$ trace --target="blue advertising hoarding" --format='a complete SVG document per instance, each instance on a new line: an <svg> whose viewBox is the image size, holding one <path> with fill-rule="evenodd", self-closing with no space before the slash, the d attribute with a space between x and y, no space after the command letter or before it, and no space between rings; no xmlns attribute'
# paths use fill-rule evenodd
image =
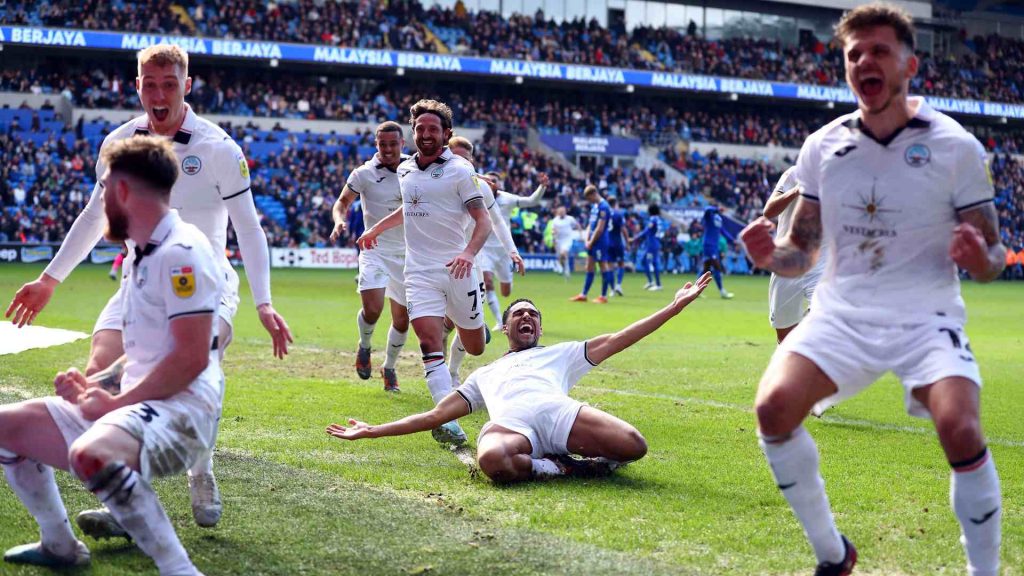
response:
<svg viewBox="0 0 1024 576"><path fill-rule="evenodd" d="M543 134L539 137L543 143L560 152L571 154L575 153L609 155L616 156L638 156L641 144L640 140L628 138L597 136L584 136L565 134Z"/></svg>
<svg viewBox="0 0 1024 576"><path fill-rule="evenodd" d="M153 44L167 43L179 45L191 54L224 57L364 66L388 69L400 68L496 76L507 76L622 86L649 87L667 89L851 104L855 102L854 94L846 87L805 85L758 80L544 62L522 61L330 46L148 34L137 34L34 27L0 26L0 43L52 46L57 47L137 51ZM952 113L1024 119L1024 105L927 96L927 101L936 109Z"/></svg>

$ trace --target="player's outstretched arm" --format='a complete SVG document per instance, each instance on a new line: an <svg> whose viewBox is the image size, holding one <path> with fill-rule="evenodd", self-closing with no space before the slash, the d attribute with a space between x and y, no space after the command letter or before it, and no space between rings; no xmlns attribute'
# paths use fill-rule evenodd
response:
<svg viewBox="0 0 1024 576"><path fill-rule="evenodd" d="M334 223L334 228L330 236L331 242L336 242L340 239L341 235L347 232L347 215L349 208L356 198L356 194L347 183L343 189L342 193L335 202L332 208L332 216Z"/></svg>
<svg viewBox="0 0 1024 576"><path fill-rule="evenodd" d="M271 301L270 272L270 257L266 235L261 225L251 193L246 193L224 200L231 223L236 233L240 250L244 256L243 262L260 321L271 337L274 356L283 359L288 352L287 348L289 343L294 341L286 320L273 308Z"/></svg>
<svg viewBox="0 0 1024 576"><path fill-rule="evenodd" d="M493 231L514 264L520 275L525 276L525 264L516 247L508 225L494 196L496 185L492 179L482 179L479 188L484 197L485 206L489 206L488 211Z"/></svg>
<svg viewBox="0 0 1024 576"><path fill-rule="evenodd" d="M347 427L340 424L331 424L326 429L327 434L340 439L349 440L405 435L434 429L445 423L469 414L471 409L464 398L456 392L452 392L430 411L409 416L394 422L375 426L349 418Z"/></svg>
<svg viewBox="0 0 1024 576"><path fill-rule="evenodd" d="M400 206L387 216L382 219L369 229L364 232L357 240L357 245L362 249L366 250L375 248L377 244L377 237L384 232L400 225L404 224L404 206Z"/></svg>
<svg viewBox="0 0 1024 576"><path fill-rule="evenodd" d="M807 272L814 264L818 256L822 234L822 225L819 203L800 197L796 206L791 230L787 236L779 240L773 239L772 232L775 227L766 217L760 217L752 222L741 232L740 237L750 258L758 268L770 271L784 277L798 277Z"/></svg>
<svg viewBox="0 0 1024 576"><path fill-rule="evenodd" d="M613 334L606 334L587 340L586 350L588 359L595 364L599 363L629 347L658 329L669 320L680 313L686 306L700 295L712 279L710 272L706 272L694 283L687 282L683 288L678 291L671 303L653 314Z"/></svg>
<svg viewBox="0 0 1024 576"><path fill-rule="evenodd" d="M16 324L19 328L32 323L50 300L55 289L87 255L102 237L105 220L102 197L103 187L97 183L83 211L78 215L53 259L35 281L24 284L17 292L10 303L5 313L6 318L13 316L12 323ZM96 173L101 173L99 167Z"/></svg>
<svg viewBox="0 0 1024 576"><path fill-rule="evenodd" d="M955 229L950 249L951 257L957 265L967 271L973 279L979 282L989 282L999 277L1006 265L1006 248L1002 245L999 233L998 215L994 204L988 203L957 215L960 223Z"/></svg>
<svg viewBox="0 0 1024 576"><path fill-rule="evenodd" d="M546 191L546 188L549 182L549 179L546 173L541 173L538 175L539 185L528 197L517 197L517 205L522 208L534 207L540 205L542 199Z"/></svg>

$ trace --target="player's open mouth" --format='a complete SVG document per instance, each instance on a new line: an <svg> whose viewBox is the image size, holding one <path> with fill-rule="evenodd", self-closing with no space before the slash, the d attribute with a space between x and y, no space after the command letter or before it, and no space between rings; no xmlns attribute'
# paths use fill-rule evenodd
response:
<svg viewBox="0 0 1024 576"><path fill-rule="evenodd" d="M152 114L155 120L159 122L163 122L168 119L169 113L169 108L165 107L154 107L152 110Z"/></svg>
<svg viewBox="0 0 1024 576"><path fill-rule="evenodd" d="M876 96L882 92L884 85L881 77L874 76L870 76L861 79L859 83L860 92L864 96L871 97Z"/></svg>
<svg viewBox="0 0 1024 576"><path fill-rule="evenodd" d="M531 324L525 323L519 326L518 330L519 334L524 335L531 335L535 334L534 328Z"/></svg>

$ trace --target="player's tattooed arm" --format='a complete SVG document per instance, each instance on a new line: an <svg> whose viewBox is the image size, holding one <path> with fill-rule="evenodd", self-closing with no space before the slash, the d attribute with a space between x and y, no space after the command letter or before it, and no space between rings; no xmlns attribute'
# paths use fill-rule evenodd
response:
<svg viewBox="0 0 1024 576"><path fill-rule="evenodd" d="M485 243L493 228L487 209L482 198L475 198L465 202L466 209L474 220L475 224L471 238L467 245L466 250L470 254L475 256Z"/></svg>
<svg viewBox="0 0 1024 576"><path fill-rule="evenodd" d="M806 200L801 198L798 201L791 229L788 235L777 243L772 255L772 264L769 269L779 275L786 277L795 277L803 275L813 266L817 259L822 239L822 227L820 205L816 202Z"/></svg>
<svg viewBox="0 0 1024 576"><path fill-rule="evenodd" d="M88 379L90 385L100 387L112 395L116 395L120 393L121 381L127 360L127 356L123 355L105 369L92 375Z"/></svg>
<svg viewBox="0 0 1024 576"><path fill-rule="evenodd" d="M966 210L958 214L959 224L954 230L953 238L950 248L950 255L956 264L968 272L975 281L988 282L997 278L1005 268L1006 256L1006 248L1002 245L999 233L998 213L993 203L987 203L972 209Z"/></svg>

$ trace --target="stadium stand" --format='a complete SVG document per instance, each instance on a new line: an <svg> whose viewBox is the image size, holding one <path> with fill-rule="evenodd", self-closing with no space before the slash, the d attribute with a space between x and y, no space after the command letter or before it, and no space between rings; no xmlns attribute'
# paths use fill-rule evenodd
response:
<svg viewBox="0 0 1024 576"><path fill-rule="evenodd" d="M576 20L557 22L540 11L532 15L511 15L508 19L489 11L473 12L434 5L428 8L414 0L396 0L388 3L299 1L283 3L190 1L178 4L157 0L109 3L94 0L77 4L41 2L13 2L0 9L0 23L265 40L460 54L485 54L492 57L611 66L836 86L843 84L843 59L837 45L828 39L807 39L795 45L759 38L726 38L713 40L702 37L695 25L683 30L638 26L628 31L622 26L602 27L595 21ZM956 46L940 54L920 53L921 71L910 87L917 94L1018 103L1024 101L1024 41L994 35L969 37L963 33Z"/></svg>
<svg viewBox="0 0 1024 576"><path fill-rule="evenodd" d="M188 99L198 113L261 117L342 120L364 122L391 120L404 121L409 105L422 97L443 94L465 127L482 127L493 124L537 128L540 132L635 137L648 142L673 140L799 147L808 133L836 115L836 111L805 108L778 109L756 104L728 105L702 100L684 100L635 95L627 101L597 92L579 101L558 90L519 89L461 82L428 83L341 79L253 70L220 70L198 65L193 72L193 90ZM49 61L29 70L11 69L0 72L0 91L25 92L66 97L77 107L107 109L138 109L130 63L102 68L64 61L62 65ZM1020 153L1024 148L1024 128L968 124L989 151L1000 153Z"/></svg>
<svg viewBox="0 0 1024 576"><path fill-rule="evenodd" d="M553 179L546 208L515 215L512 232L525 252L545 252L544 231L554 205L565 205L580 218L579 191L590 181L631 208L630 226L641 226L647 203L655 202L690 215L710 199L727 207L740 222L755 218L785 159L763 160L754 152L741 157L687 145L692 142L798 148L808 133L844 110L817 106L777 107L762 101L725 102L706 97L682 98L646 93L623 98L620 93L547 85L526 87L446 77L430 80L308 70L267 69L251 65L224 67L202 58L193 63L194 86L189 101L199 113L261 118L339 120L371 124L387 119L403 121L410 102L437 95L451 104L463 127L487 128L478 150L481 169L505 172L507 189L525 191L535 186L538 171ZM640 68L831 85L841 84L841 54L829 43L807 38L792 46L755 38L706 39L693 29L608 26L582 20L555 22L541 13L504 18L493 12L428 7L416 1L368 2L170 2L151 0L140 2L86 3L14 2L0 7L0 23L137 31L506 57ZM0 110L0 139L6 159L0 189L3 207L0 240L58 242L91 191L95 150L111 124L81 121L68 129L50 105L38 110ZM256 201L274 246L323 246L332 227L330 208L348 173L372 153L372 135L365 131L341 135L262 129L242 123L229 127L250 158ZM122 110L139 108L129 54L98 63L79 54L39 53L21 65L0 71L0 91L40 94L66 99L79 109ZM922 54L922 69L911 90L918 93L1018 102L1024 42L997 36L964 36L940 58ZM992 163L1005 242L1017 252L1024 248L1024 168L1016 155L1024 149L1024 131L1015 124L959 117L995 157ZM675 178L656 167L643 169L599 156L580 174L528 145L527 132L537 133L630 137L655 147ZM663 270L692 270L688 244L700 231L691 219L674 222L664 243ZM748 271L746 259L733 249L725 258L730 270Z"/></svg>

